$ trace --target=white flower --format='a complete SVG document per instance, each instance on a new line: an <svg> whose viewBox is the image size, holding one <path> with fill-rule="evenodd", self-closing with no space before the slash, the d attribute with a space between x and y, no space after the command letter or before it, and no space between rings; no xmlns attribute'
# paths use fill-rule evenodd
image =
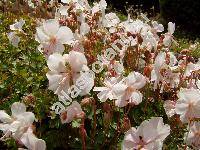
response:
<svg viewBox="0 0 200 150"><path fill-rule="evenodd" d="M89 94L94 85L94 78L95 76L93 72L90 72L90 70L86 70L88 71L82 72L76 77L78 78L74 78L74 82L79 89L81 90L79 94L80 95L82 96L85 95Z"/></svg>
<svg viewBox="0 0 200 150"><path fill-rule="evenodd" d="M142 102L142 95L138 90L145 86L146 82L146 78L141 74L137 72L132 72L123 80L115 85L114 84L113 90L116 95L117 99L115 102L115 105L119 107L123 107L125 106L129 103L133 103L133 104L137 105Z"/></svg>
<svg viewBox="0 0 200 150"><path fill-rule="evenodd" d="M86 59L84 54L76 51L70 51L69 54L66 54L62 56L61 54L55 53L49 56L48 61L47 59L47 64L50 70L46 75L49 81L49 89L53 91L57 94L63 90L64 91L67 93L67 91L72 83L72 82L76 83L77 79L79 79L81 76L81 71L88 71L89 69L87 66L87 59ZM84 91L85 90L86 93L88 93L88 87L85 88L85 89L81 89ZM89 90L91 90L91 86L90 88Z"/></svg>
<svg viewBox="0 0 200 150"><path fill-rule="evenodd" d="M175 30L175 23L169 22L168 25L168 33L166 33L164 39L163 40L163 44L166 46L170 46L172 42L173 40L174 42L173 38L173 34Z"/></svg>
<svg viewBox="0 0 200 150"><path fill-rule="evenodd" d="M20 19L18 23L16 19L15 22L17 23L15 23L11 25L10 24L10 29L16 31L16 30L21 31L22 31L22 28L25 23L26 22L22 19Z"/></svg>
<svg viewBox="0 0 200 150"><path fill-rule="evenodd" d="M179 93L178 94L178 98L179 98L175 106L175 110L176 114L179 114L180 116L181 121L184 123L190 122L191 119L200 118L200 91L197 89L193 89L193 88L191 89L181 89Z"/></svg>
<svg viewBox="0 0 200 150"><path fill-rule="evenodd" d="M59 11L62 16L68 16L68 12L67 12L69 8L70 7L61 5L58 11Z"/></svg>
<svg viewBox="0 0 200 150"><path fill-rule="evenodd" d="M104 102L108 99L113 100L115 97L116 99L115 93L113 91L113 87L117 82L118 84L118 79L114 77L110 77L112 78L108 78L104 80L104 83L105 87L94 87L93 91L97 91L101 92L97 94L97 97L103 102Z"/></svg>
<svg viewBox="0 0 200 150"><path fill-rule="evenodd" d="M200 70L200 58L199 60L196 64L189 62L191 63L188 63L186 68L184 76L187 77L189 77L192 73L192 72Z"/></svg>
<svg viewBox="0 0 200 150"><path fill-rule="evenodd" d="M65 65L67 61L66 57L68 56L64 55L62 57L62 55L57 53L53 53L55 54L50 55L47 61L47 64L50 70L46 75L49 81L49 89L55 92L59 90L59 91L63 91L62 90L65 89L64 91L66 91L70 86L69 79L70 81L70 73Z"/></svg>
<svg viewBox="0 0 200 150"><path fill-rule="evenodd" d="M173 101L167 100L164 102L164 108L166 113L168 117L172 117L175 113L175 104L177 104Z"/></svg>
<svg viewBox="0 0 200 150"><path fill-rule="evenodd" d="M42 26L36 28L37 32L36 33L36 42L37 40L40 44L39 48L38 46L39 51L43 53L47 56L55 52L60 52L61 54L64 50L65 49L63 44L71 44L74 38L73 34L70 28L69 28L65 26L60 26L58 20L54 19L51 19L44 22Z"/></svg>
<svg viewBox="0 0 200 150"><path fill-rule="evenodd" d="M106 9L107 5L106 1L104 0L100 0L99 4L101 9Z"/></svg>
<svg viewBox="0 0 200 150"><path fill-rule="evenodd" d="M44 140L40 139L37 138L33 133L33 131L31 127L29 128L28 129L25 133L24 133L20 139L20 142L24 144L22 145L24 145L30 150L45 150L46 148L46 144Z"/></svg>
<svg viewBox="0 0 200 150"><path fill-rule="evenodd" d="M35 6L33 2L31 1L33 0L27 0L29 7L34 8L35 8Z"/></svg>
<svg viewBox="0 0 200 150"><path fill-rule="evenodd" d="M100 7L98 3L95 2L93 7L92 8L92 13L93 15L98 12L100 11Z"/></svg>
<svg viewBox="0 0 200 150"><path fill-rule="evenodd" d="M161 117L153 117L149 120L146 120L141 123L141 124L137 129L133 127L129 130L127 132L125 135L122 145L122 149L125 150L139 149L146 150L161 150L162 148L163 142L166 137L170 134L170 126L168 125L164 125L163 120Z"/></svg>
<svg viewBox="0 0 200 150"><path fill-rule="evenodd" d="M60 116L62 124L63 123L64 125L64 123L68 123L75 119L80 118L82 118L84 114L84 113L81 108L80 104L76 101L73 101L71 105L67 107L65 111L62 112Z"/></svg>
<svg viewBox="0 0 200 150"><path fill-rule="evenodd" d="M163 32L164 30L164 28L162 24L158 24L158 22L156 21L152 21L153 29L157 32Z"/></svg>
<svg viewBox="0 0 200 150"><path fill-rule="evenodd" d="M88 70L87 64L87 60L84 54L80 52L74 51L70 51L68 57L68 59L67 59L73 72L77 72L77 73L81 71L82 70Z"/></svg>
<svg viewBox="0 0 200 150"><path fill-rule="evenodd" d="M5 111L1 110L0 111L0 121L3 123L0 123L0 130L2 130L4 134L4 137L1 138L7 137L11 135L12 135L13 138L18 139L19 139L26 130L27 128L31 126L35 119L35 117L33 113L31 112L26 112L26 108L24 104L22 103L16 102L12 104L11 108L12 116L9 116Z"/></svg>
<svg viewBox="0 0 200 150"><path fill-rule="evenodd" d="M200 149L200 122L194 122L193 124L192 122L192 126L188 129L190 129L189 132L190 133L185 133L185 141L187 145L193 146L193 148L198 149Z"/></svg>
<svg viewBox="0 0 200 150"><path fill-rule="evenodd" d="M104 0L100 0L100 2L98 3L95 2L93 7L92 10L92 15L93 15L101 10L102 11L104 11L106 9L107 5L106 1Z"/></svg>
<svg viewBox="0 0 200 150"><path fill-rule="evenodd" d="M17 33L13 32L11 32L7 34L9 41L13 46L18 47L19 41L20 43L20 37L15 34Z"/></svg>
<svg viewBox="0 0 200 150"><path fill-rule="evenodd" d="M143 22L142 21L137 19L138 20L136 20L132 22L127 22L129 21L124 22L123 21L120 25L125 28L126 31L136 35L139 34L143 37L144 36L146 35L147 31L151 30L151 27L147 24Z"/></svg>
<svg viewBox="0 0 200 150"><path fill-rule="evenodd" d="M86 34L90 31L90 28L88 24L84 22L82 22L80 28L80 35L84 36Z"/></svg>
<svg viewBox="0 0 200 150"><path fill-rule="evenodd" d="M155 51L157 48L157 43L156 39L153 34L149 31L148 31L146 35L143 37L143 41L142 46L147 48L147 50L151 50L153 47Z"/></svg>
<svg viewBox="0 0 200 150"><path fill-rule="evenodd" d="M116 14L114 13L110 13L105 15L105 19L103 20L105 28L106 27L116 27L116 26L120 21L120 20Z"/></svg>
<svg viewBox="0 0 200 150"><path fill-rule="evenodd" d="M161 52L156 56L155 60L154 67L151 73L151 81L154 81L154 90L157 89L159 84L161 83L161 88L160 92L162 92L165 84L166 85L169 84L171 88L177 87L180 81L179 75L181 74L179 73L173 72L179 67L174 65L178 64L177 63L177 60L173 53L169 52L166 54L165 52Z"/></svg>

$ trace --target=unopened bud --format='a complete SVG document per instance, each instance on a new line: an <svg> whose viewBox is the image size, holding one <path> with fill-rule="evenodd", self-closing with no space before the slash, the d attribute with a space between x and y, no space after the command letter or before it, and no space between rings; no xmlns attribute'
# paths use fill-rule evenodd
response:
<svg viewBox="0 0 200 150"><path fill-rule="evenodd" d="M122 131L124 132L128 131L131 127L130 119L128 117L124 117L123 122Z"/></svg>
<svg viewBox="0 0 200 150"><path fill-rule="evenodd" d="M88 106L92 104L92 98L87 98L89 97L82 99L81 102L81 106Z"/></svg>
<svg viewBox="0 0 200 150"><path fill-rule="evenodd" d="M33 94L29 94L29 95L23 97L23 102L27 105L35 106L33 105L35 105L35 101L36 99L34 95Z"/></svg>

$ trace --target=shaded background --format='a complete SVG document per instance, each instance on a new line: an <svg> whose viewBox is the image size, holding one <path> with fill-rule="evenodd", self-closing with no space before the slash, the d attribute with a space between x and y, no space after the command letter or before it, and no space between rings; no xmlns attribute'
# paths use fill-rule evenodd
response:
<svg viewBox="0 0 200 150"><path fill-rule="evenodd" d="M121 11L123 14L127 15L127 9L132 7L134 9L140 9L143 11L141 12L146 12L148 13L148 17L154 17L159 14L159 19L165 24L170 21L176 23L176 27L178 27L178 30L187 35L191 38L194 38L199 37L200 31L200 0L125 0L106 0L109 6L117 11ZM93 3L94 0L92 0Z"/></svg>

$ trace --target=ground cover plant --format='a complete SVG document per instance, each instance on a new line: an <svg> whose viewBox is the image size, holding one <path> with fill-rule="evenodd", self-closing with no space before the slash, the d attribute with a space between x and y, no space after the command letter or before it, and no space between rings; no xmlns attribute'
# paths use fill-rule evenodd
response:
<svg viewBox="0 0 200 150"><path fill-rule="evenodd" d="M165 149L200 149L200 143L200 72L199 45L198 40L194 42L175 38L175 23L169 22L166 27L142 13L135 17L130 14L125 18L113 12L107 11L107 2L103 0L90 4L85 0L61 0L62 3L55 2L31 1L6 1L2 3L2 12L0 16L0 27L1 37L0 54L1 58L0 69L0 116L1 144L0 149L28 149L32 150L57 149L121 149L125 150L132 149L154 150Z"/></svg>

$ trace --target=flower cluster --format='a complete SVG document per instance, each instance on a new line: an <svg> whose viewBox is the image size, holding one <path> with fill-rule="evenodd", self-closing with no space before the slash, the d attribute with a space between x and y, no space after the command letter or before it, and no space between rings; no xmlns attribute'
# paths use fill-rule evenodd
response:
<svg viewBox="0 0 200 150"><path fill-rule="evenodd" d="M22 28L25 23L26 22L22 19L18 20L20 21L15 20L15 23L11 25L10 24L10 28L13 32L8 33L8 38L10 42L13 46L18 47L19 41L20 43L20 37L17 35L17 31L18 32L24 33L23 32Z"/></svg>
<svg viewBox="0 0 200 150"><path fill-rule="evenodd" d="M85 116L84 110L81 108L80 99L84 100L90 96L93 101L99 101L104 104L109 102L108 109L105 111L109 114L110 105L114 108L120 109L129 108L124 117L127 117L129 110L142 103L144 99L150 99L147 95L150 89L155 92L156 98L161 98L162 93L174 93L167 99L163 99L163 106L168 117L178 116L181 122L188 125L188 130L185 134L185 144L200 149L200 124L197 119L200 119L200 59L196 59L189 55L190 50L186 51L184 50L179 53L173 53L172 48L177 43L173 35L175 31L175 23L169 22L167 31L164 34L164 26L155 21L150 21L143 13L140 19L133 20L129 16L126 21L121 21L115 13L105 13L107 5L106 1L102 0L91 7L86 0L61 0L62 2L56 10L54 19L40 21L36 29L35 40L39 43L38 50L44 55L49 70L46 75L49 82L49 90L52 90L58 96L59 100L51 109L55 110L60 116L62 123L69 123L75 119L79 118L84 120ZM157 150L162 149L164 140L170 133L170 126L163 123L163 117L153 117L149 120L143 121L139 127L127 128L121 149L127 150L132 149ZM25 112L25 105L18 103L14 103L11 109L14 117L9 116L3 111L0 112L0 119L3 123L0 128L5 133L5 137L10 136L23 144L30 149L45 149L45 145L44 141L37 139L33 133L31 126L35 116L29 112ZM12 33L8 34L11 43L16 46L20 40ZM16 30L20 31L24 23L21 21L10 26L11 30ZM91 70L97 74L94 75L88 75ZM153 97L152 103L157 100ZM62 102L66 106L61 105Z"/></svg>
<svg viewBox="0 0 200 150"><path fill-rule="evenodd" d="M45 150L46 148L46 143L42 139L38 139L34 134L34 128L33 123L35 119L35 115L31 112L26 112L26 107L23 103L17 102L16 102L12 104L11 109L12 114L10 117L4 110L0 110L0 121L3 123L0 123L0 130L2 130L4 134L4 136L0 139L2 140L11 137L15 139L20 145L24 145L26 147L30 150Z"/></svg>

